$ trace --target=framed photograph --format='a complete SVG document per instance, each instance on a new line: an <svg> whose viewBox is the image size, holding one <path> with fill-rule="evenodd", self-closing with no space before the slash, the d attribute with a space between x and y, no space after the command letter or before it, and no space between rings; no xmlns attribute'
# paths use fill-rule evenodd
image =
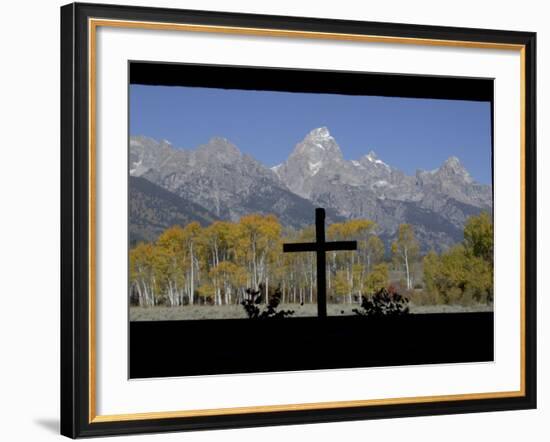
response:
<svg viewBox="0 0 550 442"><path fill-rule="evenodd" d="M536 408L536 247L535 39L534 33L73 3L61 8L61 185L62 207L61 258L61 433L73 437L239 427Z"/></svg>

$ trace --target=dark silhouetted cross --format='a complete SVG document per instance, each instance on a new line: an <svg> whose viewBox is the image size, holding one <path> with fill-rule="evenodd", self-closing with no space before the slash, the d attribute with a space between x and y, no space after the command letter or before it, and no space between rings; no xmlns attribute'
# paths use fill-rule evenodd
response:
<svg viewBox="0 0 550 442"><path fill-rule="evenodd" d="M315 213L316 217L316 242L312 243L289 243L283 244L283 252L316 252L317 262L317 293L318 317L325 318L327 314L326 287L326 252L330 251L345 250L357 250L357 241L343 241L325 242L325 208L317 208Z"/></svg>

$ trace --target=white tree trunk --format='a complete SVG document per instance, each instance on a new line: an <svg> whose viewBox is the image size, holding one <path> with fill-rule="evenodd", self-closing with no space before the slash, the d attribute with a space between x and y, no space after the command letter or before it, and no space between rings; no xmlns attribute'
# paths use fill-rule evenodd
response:
<svg viewBox="0 0 550 442"><path fill-rule="evenodd" d="M193 248L193 244L191 241L190 248L190 285L189 300L189 304L193 306L194 298L194 257Z"/></svg>
<svg viewBox="0 0 550 442"><path fill-rule="evenodd" d="M411 288L411 284L409 267L408 256L408 252L406 247L404 250L404 257L405 263L406 275L407 289L410 290Z"/></svg>

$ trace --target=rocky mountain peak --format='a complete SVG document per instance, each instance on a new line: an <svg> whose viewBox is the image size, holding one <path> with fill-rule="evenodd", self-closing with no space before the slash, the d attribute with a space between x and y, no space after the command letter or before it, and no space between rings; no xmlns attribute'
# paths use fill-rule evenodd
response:
<svg viewBox="0 0 550 442"><path fill-rule="evenodd" d="M286 161L272 169L284 185L296 194L306 198L310 195L313 181L320 176L324 176L328 172L332 173L345 163L341 150L334 138L326 127L319 127L312 130L306 135L302 141L298 143Z"/></svg>
<svg viewBox="0 0 550 442"><path fill-rule="evenodd" d="M456 156L452 156L448 158L438 170L437 172L439 175L443 175L450 178L452 177L461 178L466 181L469 182L473 181L468 172Z"/></svg>
<svg viewBox="0 0 550 442"><path fill-rule="evenodd" d="M322 141L328 139L333 138L330 134L330 133L327 127L323 126L323 127L316 128L310 131L307 135L305 139L306 140L318 141Z"/></svg>
<svg viewBox="0 0 550 442"><path fill-rule="evenodd" d="M140 135L138 136L132 136L130 139L130 146L132 149L149 150L154 150L159 148L163 144L152 138Z"/></svg>
<svg viewBox="0 0 550 442"><path fill-rule="evenodd" d="M203 155L205 154L216 159L220 161L225 162L236 160L241 157L241 153L239 149L232 143L228 139L221 137L212 137L207 143L202 145L198 147L196 151L198 155Z"/></svg>
<svg viewBox="0 0 550 442"><path fill-rule="evenodd" d="M378 159L378 157L374 151L372 150L370 150L368 154L367 153L366 158L372 161L374 161Z"/></svg>
<svg viewBox="0 0 550 442"><path fill-rule="evenodd" d="M309 132L303 140L303 141L297 144L291 156L295 158L302 158L306 159L313 164L343 158L340 148L326 127L319 127Z"/></svg>
<svg viewBox="0 0 550 442"><path fill-rule="evenodd" d="M240 154L240 150L238 149L236 145L231 142L226 138L218 136L217 136L210 138L210 139L206 145L207 146L212 146L215 148L222 150L232 151L234 153Z"/></svg>
<svg viewBox="0 0 550 442"><path fill-rule="evenodd" d="M168 161L169 163L172 157L179 154L172 147L170 143L165 140L159 142L152 138L144 136L132 136L130 139L130 150L129 155L130 169L129 171L132 176L140 176L146 173L149 169L154 168L157 163L163 161Z"/></svg>
<svg viewBox="0 0 550 442"><path fill-rule="evenodd" d="M444 166L456 168L458 167L462 167L462 165L458 157L454 156L450 156L444 163Z"/></svg>
<svg viewBox="0 0 550 442"><path fill-rule="evenodd" d="M390 170L390 167L388 165L378 158L377 154L372 150L370 150L369 153L361 157L359 161L360 164L368 168L374 166L385 166L381 169L386 169Z"/></svg>

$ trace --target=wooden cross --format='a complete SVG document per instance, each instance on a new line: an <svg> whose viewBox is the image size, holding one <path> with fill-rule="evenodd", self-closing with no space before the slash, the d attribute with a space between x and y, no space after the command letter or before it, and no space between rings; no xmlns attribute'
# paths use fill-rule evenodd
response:
<svg viewBox="0 0 550 442"><path fill-rule="evenodd" d="M317 208L315 213L316 217L316 242L312 243L289 243L283 244L283 252L316 252L317 264L317 293L318 317L327 318L326 283L326 252L340 250L357 250L357 241L343 241L325 242L325 208Z"/></svg>

